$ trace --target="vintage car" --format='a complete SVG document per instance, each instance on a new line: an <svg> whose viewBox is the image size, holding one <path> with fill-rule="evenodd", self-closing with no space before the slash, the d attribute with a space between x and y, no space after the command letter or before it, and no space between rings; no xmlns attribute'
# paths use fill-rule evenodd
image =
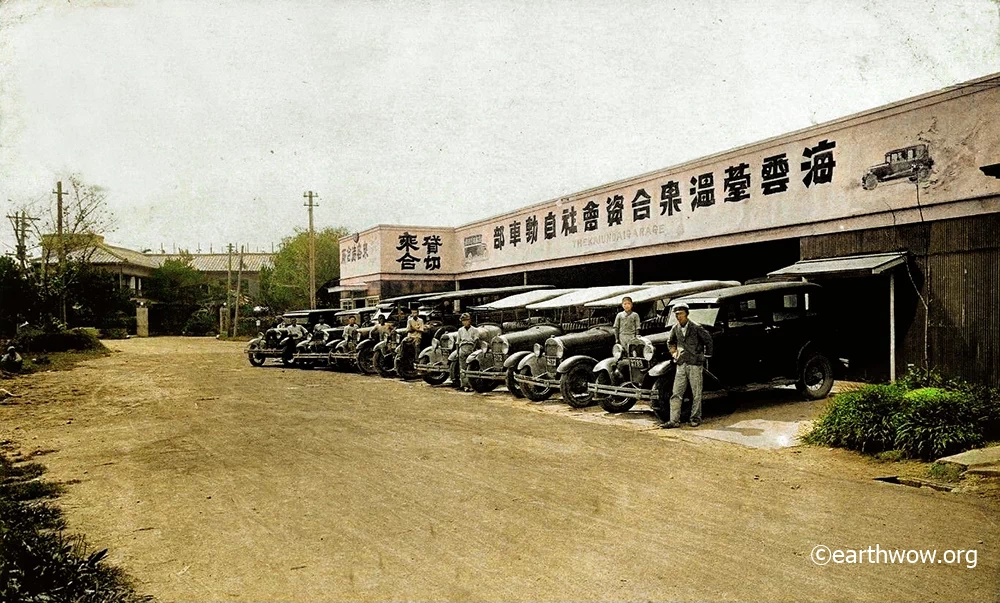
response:
<svg viewBox="0 0 1000 603"><path fill-rule="evenodd" d="M731 391L795 384L800 393L813 400L827 396L834 382L834 361L837 357L822 312L822 291L820 285L803 282L764 282L702 292L675 299L671 306L682 302L690 306L689 318L709 330L713 337L713 356L708 360L704 375L704 400L717 398ZM676 367L667 345L669 330L651 335L645 335L626 349L616 346L613 357L601 363L595 371L596 380L589 388L605 410L613 413L627 411L638 401L648 402L661 421L669 421L669 404ZM677 322L671 311L668 325L672 327Z"/></svg>
<svg viewBox="0 0 1000 603"><path fill-rule="evenodd" d="M609 354L614 342L614 334L611 323L616 313L614 309L590 309L583 307L586 303L611 297L628 295L643 289L649 285L624 285L587 288L560 297L526 306L531 310L550 310L558 312L554 322L563 333L534 343L531 351L520 351L510 354L504 362L504 370L512 371L511 378L519 387L523 395L533 401L547 400L557 388L563 391L565 401L575 406L588 405L590 395L586 388L591 368L597 362L588 363L587 359L593 356L603 357ZM577 378L575 368L585 365L587 371L582 389L563 378L572 372L571 378Z"/></svg>
<svg viewBox="0 0 1000 603"><path fill-rule="evenodd" d="M640 339L627 346L631 350L638 349L641 354L643 349L640 343L660 336L659 334L667 330L671 317L667 310L672 299L696 293L741 285L738 281L701 280L697 281L679 281L651 287L631 295L633 299L633 308L643 320L640 325ZM588 388L595 400L604 404L604 399L592 388L595 380L603 384L626 387L629 385L625 377L627 373L622 372L616 373L613 369L626 367L630 362L635 365L638 361L622 353L623 346L617 343L612 347L612 357L604 359L594 365L590 376ZM610 298L587 304L587 306L597 308L620 305L620 299Z"/></svg>
<svg viewBox="0 0 1000 603"><path fill-rule="evenodd" d="M262 366L267 358L279 358L286 367L293 365L296 346L302 340L288 336L287 325L293 323L302 325L310 334L321 317L332 317L337 309L320 309L318 310L300 310L287 312L282 317L284 323L268 329L249 342L245 349L250 363L254 366Z"/></svg>
<svg viewBox="0 0 1000 603"><path fill-rule="evenodd" d="M521 293L472 309L494 313L501 320L502 334L493 338L487 347L476 349L467 357L465 374L472 388L479 393L491 392L498 384L505 383L509 392L518 397L523 397L519 386L512 378L513 370L504 370L504 363L509 355L521 351L530 351L534 343L542 342L550 336L562 334L562 329L553 323L554 311L529 311L526 306L546 301L574 292L579 289L548 289Z"/></svg>
<svg viewBox="0 0 1000 603"><path fill-rule="evenodd" d="M420 303L433 304L441 311L443 327L438 329L428 345L422 347L412 363L402 350L397 356L403 363L401 367L397 367L397 374L405 378L423 377L427 383L438 385L453 377L458 365L458 357L460 353L469 354L471 350L458 350L454 348L454 338L447 335L458 329L460 315L467 311L475 314L474 322L478 327L484 345L494 336L501 332L501 325L491 322L500 315L496 313L483 310L472 312L472 307L479 307L514 294L532 291L552 289L552 285L526 285L522 286L482 288L449 292L422 299ZM452 379L453 385L458 388L459 380Z"/></svg>
<svg viewBox="0 0 1000 603"><path fill-rule="evenodd" d="M334 317L340 326L335 339L332 335L326 345L329 361L329 367L341 370L350 370L355 369L364 374L370 374L375 372L371 360L374 343L362 346L362 342L367 342L374 329L374 325L371 320L378 307L367 307L338 312ZM351 337L344 338L344 330L351 315L355 317L358 328Z"/></svg>
<svg viewBox="0 0 1000 603"><path fill-rule="evenodd" d="M374 345L372 355L372 363L377 374L385 379L396 375L396 358L400 347L413 347L409 345L401 346L407 337L407 329L406 324L409 316L408 312L406 315L398 314L394 326L382 340ZM441 320L441 314L433 308L418 306L419 315L424 321L426 329L422 336L420 346L429 345L434 335L443 324Z"/></svg>
<svg viewBox="0 0 1000 603"><path fill-rule="evenodd" d="M902 178L909 178L915 181L925 181L929 178L933 162L926 144L918 144L888 152L885 156L885 162L869 168L862 178L862 185L865 190L874 190L879 183Z"/></svg>

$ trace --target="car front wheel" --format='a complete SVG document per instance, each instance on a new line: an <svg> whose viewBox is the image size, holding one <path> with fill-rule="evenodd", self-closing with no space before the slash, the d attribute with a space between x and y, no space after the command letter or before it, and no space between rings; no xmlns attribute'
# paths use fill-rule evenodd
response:
<svg viewBox="0 0 1000 603"><path fill-rule="evenodd" d="M595 397L606 412L613 413L619 413L628 411L633 407L636 401L635 399L612 395L594 394ZM614 385L613 379L607 371L602 371L597 375L596 382L602 385Z"/></svg>
<svg viewBox="0 0 1000 603"><path fill-rule="evenodd" d="M831 362L827 357L821 354L813 354L803 362L800 371L799 380L796 384L796 389L803 395L812 400L817 400L827 397L831 390L834 382L834 377Z"/></svg>
<svg viewBox="0 0 1000 603"><path fill-rule="evenodd" d="M589 391L589 386L593 371L591 366L583 365L577 365L562 375L560 381L560 391L565 402L575 408L584 408L592 404L593 400L593 394Z"/></svg>

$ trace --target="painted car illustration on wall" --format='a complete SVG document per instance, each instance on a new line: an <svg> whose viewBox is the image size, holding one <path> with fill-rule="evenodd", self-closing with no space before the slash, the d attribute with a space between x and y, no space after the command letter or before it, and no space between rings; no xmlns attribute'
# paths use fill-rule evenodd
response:
<svg viewBox="0 0 1000 603"><path fill-rule="evenodd" d="M862 178L862 185L865 190L874 190L879 183L902 178L909 178L924 182L928 179L933 162L926 144L920 144L889 151L885 156L885 162L870 168Z"/></svg>

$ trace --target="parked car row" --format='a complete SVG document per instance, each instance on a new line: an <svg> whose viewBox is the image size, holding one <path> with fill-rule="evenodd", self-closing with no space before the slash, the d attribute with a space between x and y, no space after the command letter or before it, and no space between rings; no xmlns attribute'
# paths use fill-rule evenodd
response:
<svg viewBox="0 0 1000 603"><path fill-rule="evenodd" d="M580 408L596 403L612 414L627 411L637 403L649 404L660 419L666 421L676 367L666 341L675 322L673 306L683 302L689 309L689 318L710 331L715 351L705 371L705 400L733 391L792 384L807 398L818 399L829 395L839 363L835 340L824 317L821 286L801 281L770 281L746 284L730 281L703 280L570 289L535 286L478 289L384 299L377 307L343 311L323 310L289 312L278 325L251 341L245 350L252 365L261 367L268 358L279 359L284 365L310 368L318 366L405 379L423 378L428 384L460 386L463 374L472 389L483 394L503 385L513 395L541 402L559 393L566 404ZM619 342L613 324L624 296L629 296L641 321L637 340ZM471 314L479 336L459 346L456 330L462 313ZM414 308L425 326L419 334L408 333L407 318ZM334 327L323 321L331 315Z"/></svg>

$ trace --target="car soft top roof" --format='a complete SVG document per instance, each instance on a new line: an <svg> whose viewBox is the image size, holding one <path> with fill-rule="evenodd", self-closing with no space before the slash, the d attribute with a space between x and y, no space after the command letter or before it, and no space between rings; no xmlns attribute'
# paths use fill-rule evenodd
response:
<svg viewBox="0 0 1000 603"><path fill-rule="evenodd" d="M394 305L400 302L406 302L420 299L432 295L436 295L438 294L426 293L420 293L416 294L412 294L380 300L377 306L380 307L384 305L388 306L390 305Z"/></svg>
<svg viewBox="0 0 1000 603"><path fill-rule="evenodd" d="M340 311L333 315L336 317L351 315L357 315L374 312L379 308L376 307L363 307L365 308L360 308Z"/></svg>
<svg viewBox="0 0 1000 603"><path fill-rule="evenodd" d="M527 305L544 301L580 290L576 288L570 288L568 289L544 289L525 292L513 295L479 306L471 307L470 310L477 311L488 311L505 310L525 308Z"/></svg>
<svg viewBox="0 0 1000 603"><path fill-rule="evenodd" d="M765 282L717 289L694 294L678 298L673 302L696 303L714 303L739 296L785 290L819 290L823 288L818 284L801 281L781 281L777 282Z"/></svg>
<svg viewBox="0 0 1000 603"><path fill-rule="evenodd" d="M545 301L528 305L527 308L532 310L557 309L583 305L589 302L620 295L627 294L647 288L642 285L618 285L612 286L593 287L582 289Z"/></svg>
<svg viewBox="0 0 1000 603"><path fill-rule="evenodd" d="M420 303L429 302L436 302L447 301L472 297L491 295L511 295L517 293L542 289L553 289L554 285L523 285L521 286L481 288L453 291L443 293L428 295L420 299Z"/></svg>
<svg viewBox="0 0 1000 603"><path fill-rule="evenodd" d="M633 303L641 303L674 298L701 292L741 285L739 281L700 280L702 281L691 281L677 282L654 285L627 295L632 298ZM623 295L617 295L586 303L585 307L597 308L604 307L616 307L620 305Z"/></svg>
<svg viewBox="0 0 1000 603"><path fill-rule="evenodd" d="M285 318L303 318L320 315L328 315L332 316L341 310L337 308L327 308L325 309L303 310L298 310L286 312L283 316Z"/></svg>

